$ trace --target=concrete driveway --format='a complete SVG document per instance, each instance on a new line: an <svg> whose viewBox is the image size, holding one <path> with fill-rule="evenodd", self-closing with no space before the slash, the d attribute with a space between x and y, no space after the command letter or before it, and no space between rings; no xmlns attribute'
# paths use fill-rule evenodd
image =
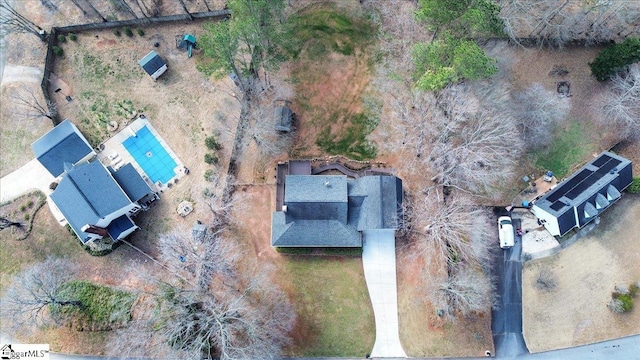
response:
<svg viewBox="0 0 640 360"><path fill-rule="evenodd" d="M399 337L397 295L396 261L395 252L395 230L369 230L363 232L363 251L362 258L366 283L372 303L376 327L376 338L370 357L399 358L407 357L401 345Z"/></svg>
<svg viewBox="0 0 640 360"><path fill-rule="evenodd" d="M37 159L33 159L20 168L0 179L0 203L7 202L33 190L40 190L47 194L49 193L49 186L55 179L40 163Z"/></svg>

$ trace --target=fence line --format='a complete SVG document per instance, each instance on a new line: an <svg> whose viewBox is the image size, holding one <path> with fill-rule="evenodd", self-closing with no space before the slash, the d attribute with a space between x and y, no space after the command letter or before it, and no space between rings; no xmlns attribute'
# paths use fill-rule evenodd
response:
<svg viewBox="0 0 640 360"><path fill-rule="evenodd" d="M142 27L157 24L169 23L181 21L190 21L204 19L222 20L227 18L231 15L229 10L218 10L186 14L169 15L151 18L144 18L116 21L65 26L61 27L53 27L50 32L47 41L47 48L43 73L43 78L41 82L41 89L54 126L58 125L60 122L59 114L49 91L50 78L55 59L53 48L57 43L57 36L72 33L77 33L86 31L110 29L128 26L133 27Z"/></svg>

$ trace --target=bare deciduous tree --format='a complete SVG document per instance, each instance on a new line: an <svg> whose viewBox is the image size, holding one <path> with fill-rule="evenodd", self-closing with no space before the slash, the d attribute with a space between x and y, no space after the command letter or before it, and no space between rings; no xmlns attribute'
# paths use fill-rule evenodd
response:
<svg viewBox="0 0 640 360"><path fill-rule="evenodd" d="M103 22L107 22L108 21L93 5L90 0L85 0L85 2L92 10L98 17L100 17Z"/></svg>
<svg viewBox="0 0 640 360"><path fill-rule="evenodd" d="M487 229L488 217L485 211L470 202L465 203L461 195L452 195L446 198L446 202L441 201L432 193L420 199L416 200L411 204L412 212L410 219L413 231L417 234L414 246L417 254L423 254L433 260L446 262L449 268L460 262L471 264L482 264L488 261L492 244L491 230Z"/></svg>
<svg viewBox="0 0 640 360"><path fill-rule="evenodd" d="M110 2L118 12L119 11L129 14L135 19L139 18L136 14L126 1L127 0L112 0Z"/></svg>
<svg viewBox="0 0 640 360"><path fill-rule="evenodd" d="M158 239L158 248L160 252L160 259L174 274L178 274L181 278L191 282L200 290L208 290L213 277L219 275L226 277L233 277L233 269L231 265L238 258L238 251L232 246L232 242L222 240L218 229L215 233L210 230L202 237L193 236L188 229L182 227L175 229L169 233L161 235Z"/></svg>
<svg viewBox="0 0 640 360"><path fill-rule="evenodd" d="M454 86L445 90L437 100L438 112L433 120L433 144L429 159L436 174L433 180L446 186L450 186L476 194L488 193L495 187L503 183L512 177L515 163L522 146L517 130L514 119L504 112L488 110L481 99L475 99L464 86Z"/></svg>
<svg viewBox="0 0 640 360"><path fill-rule="evenodd" d="M270 359L278 356L282 347L288 344L288 333L292 328L295 316L285 295L275 287L265 284L265 279L254 279L244 290L237 292L224 292L210 293L188 289L166 286L161 294L164 299L158 312L157 327L174 349L198 356L217 357L224 359L248 359L257 358Z"/></svg>
<svg viewBox="0 0 640 360"><path fill-rule="evenodd" d="M40 27L17 11L13 6L11 6L7 0L0 0L0 35L3 36L10 33L29 33L34 35L44 42L45 38L44 30Z"/></svg>
<svg viewBox="0 0 640 360"><path fill-rule="evenodd" d="M454 320L459 316L467 316L473 314L488 313L495 304L495 299L493 295L494 287L490 278L483 273L481 269L462 265L456 268L453 274L443 279L430 279L427 288L428 294L436 307L441 311L443 316L448 319Z"/></svg>
<svg viewBox="0 0 640 360"><path fill-rule="evenodd" d="M598 104L602 109L605 115L600 120L605 126L609 126L613 125L619 139L640 137L640 64L632 64L629 68L627 72L619 73L610 79L610 88L602 96Z"/></svg>
<svg viewBox="0 0 640 360"><path fill-rule="evenodd" d="M523 91L514 94L513 109L514 113L513 117L518 120L518 126L524 142L526 146L532 149L547 145L551 141L554 128L559 123L566 118L570 105L567 99L559 97L557 93L553 91L547 90L539 83L535 83Z"/></svg>
<svg viewBox="0 0 640 360"><path fill-rule="evenodd" d="M544 267L540 272L536 280L536 287L541 290L546 291L552 291L557 285L557 279L554 273L548 269Z"/></svg>
<svg viewBox="0 0 640 360"><path fill-rule="evenodd" d="M44 261L27 268L14 277L2 301L2 319L11 319L2 323L6 325L10 324L14 329L27 328L34 325L38 326L46 323L50 320L55 320L55 309L70 306L78 307L82 305L77 299L69 298L59 293L59 287L68 281L72 280L74 269L68 262L62 259L49 257Z"/></svg>
<svg viewBox="0 0 640 360"><path fill-rule="evenodd" d="M179 283L162 281L157 296L160 307L153 322L155 328L169 343L174 350L195 356L218 357L225 359L273 358L279 355L280 349L288 343L288 334L295 322L295 314L286 296L269 280L269 272L262 268L260 275L253 276L247 281L233 269L240 249L229 239L223 238L220 233L209 233L203 238L194 237L183 229L160 237L159 246L162 259L172 271L181 275L185 282Z"/></svg>
<svg viewBox="0 0 640 360"><path fill-rule="evenodd" d="M619 40L639 33L640 6L637 2L624 0L596 1L564 0L565 1L549 0L532 1L524 0L503 0L499 1L501 8L500 16L503 20L505 33L516 42L520 38L531 38L535 40L541 45L563 46L572 41L584 41L588 43L602 43L614 40Z"/></svg>
<svg viewBox="0 0 640 360"><path fill-rule="evenodd" d="M37 96L32 88L27 89L23 89L11 95L11 99L12 97L23 111L18 111L18 114L25 117L36 118L44 117L54 121L54 115L50 112L56 109L56 104L53 102L48 102L44 105L42 100Z"/></svg>
<svg viewBox="0 0 640 360"><path fill-rule="evenodd" d="M236 181L235 176L221 174L217 170L208 175L207 182L202 185L202 190L200 190L202 201L212 212L214 219L210 226L216 229L221 229L232 223L234 219L231 212L235 208L242 206L244 198L242 194L235 193Z"/></svg>

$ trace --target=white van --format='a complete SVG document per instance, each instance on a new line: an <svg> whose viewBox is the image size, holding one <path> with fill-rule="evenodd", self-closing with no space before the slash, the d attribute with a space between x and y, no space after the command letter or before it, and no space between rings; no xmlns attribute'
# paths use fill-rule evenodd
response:
<svg viewBox="0 0 640 360"><path fill-rule="evenodd" d="M511 248L514 244L514 232L512 223L512 219L508 216L502 216L498 218L499 233L500 247L504 249Z"/></svg>

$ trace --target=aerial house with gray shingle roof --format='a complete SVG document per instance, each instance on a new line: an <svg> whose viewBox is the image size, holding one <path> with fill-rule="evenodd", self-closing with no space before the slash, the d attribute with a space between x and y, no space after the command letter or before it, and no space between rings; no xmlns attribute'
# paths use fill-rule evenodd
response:
<svg viewBox="0 0 640 360"><path fill-rule="evenodd" d="M285 179L284 202L282 208L272 214L272 224L271 245L277 247L362 247L362 233L366 231L397 229L401 218L402 204L402 181L395 176L377 175L350 179L345 175L287 175Z"/></svg>
<svg viewBox="0 0 640 360"><path fill-rule="evenodd" d="M46 169L59 179L57 185L49 196L51 208L65 218L59 218L61 225L68 224L83 243L108 237L116 241L123 239L138 228L131 218L142 210L146 210L158 198L157 194L129 162L116 170L105 167L100 161L91 161L96 154L79 131L69 120L65 120L34 143L32 147L38 159Z"/></svg>
<svg viewBox="0 0 640 360"><path fill-rule="evenodd" d="M596 218L620 198L622 193L633 181L632 172L632 164L630 160L610 152L604 152L561 183L542 197L534 202L531 210L553 236L561 236L574 228L581 228Z"/></svg>
<svg viewBox="0 0 640 360"><path fill-rule="evenodd" d="M37 159L54 177L58 177L63 174L65 162L73 165L90 160L96 154L85 138L74 124L68 119L66 119L37 140L32 145L32 149Z"/></svg>

